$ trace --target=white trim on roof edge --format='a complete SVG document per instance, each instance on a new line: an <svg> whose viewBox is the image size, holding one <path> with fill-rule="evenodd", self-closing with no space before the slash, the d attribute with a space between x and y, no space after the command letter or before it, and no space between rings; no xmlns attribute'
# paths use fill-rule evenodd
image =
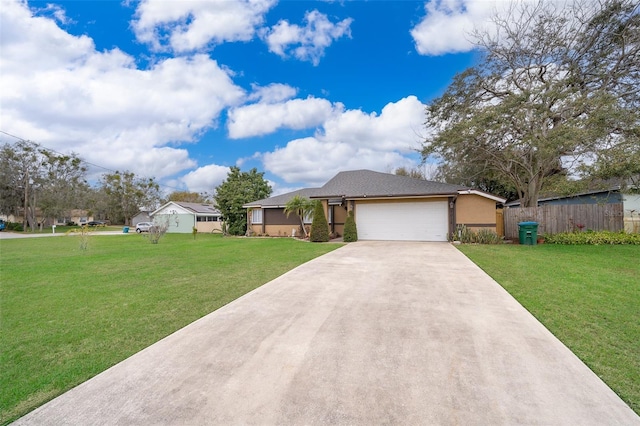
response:
<svg viewBox="0 0 640 426"><path fill-rule="evenodd" d="M467 194L472 195L476 195L484 197L501 203L505 203L507 199L490 194L480 191L473 189L468 189L466 190L459 190L458 193L459 195L463 195Z"/></svg>
<svg viewBox="0 0 640 426"><path fill-rule="evenodd" d="M180 214L193 214L195 213L189 211L183 207L172 201L169 201L154 211L149 214L151 218L163 210L173 205L173 206L179 210L180 210Z"/></svg>

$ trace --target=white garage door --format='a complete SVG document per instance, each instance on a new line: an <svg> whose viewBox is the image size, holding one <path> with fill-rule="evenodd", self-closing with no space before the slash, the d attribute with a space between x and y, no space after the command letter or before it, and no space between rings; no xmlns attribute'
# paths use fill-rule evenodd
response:
<svg viewBox="0 0 640 426"><path fill-rule="evenodd" d="M369 204L356 204L356 222L359 240L395 240L418 241L447 241L448 228L447 201L433 201L431 202L383 203Z"/></svg>

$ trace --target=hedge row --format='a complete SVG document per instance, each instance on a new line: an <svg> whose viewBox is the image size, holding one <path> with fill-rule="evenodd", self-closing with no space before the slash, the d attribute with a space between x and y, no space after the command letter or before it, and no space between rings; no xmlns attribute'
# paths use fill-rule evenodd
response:
<svg viewBox="0 0 640 426"><path fill-rule="evenodd" d="M545 236L545 243L553 244L572 245L640 245L640 234L631 234L623 232L599 231L589 231L585 232L571 232L554 234Z"/></svg>

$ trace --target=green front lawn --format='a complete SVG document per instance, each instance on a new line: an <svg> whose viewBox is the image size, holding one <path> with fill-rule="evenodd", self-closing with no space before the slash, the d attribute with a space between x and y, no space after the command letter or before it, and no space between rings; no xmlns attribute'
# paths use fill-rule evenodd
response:
<svg viewBox="0 0 640 426"><path fill-rule="evenodd" d="M0 241L0 268L2 284L0 288L0 423L7 423L175 331L308 260L340 247L336 244L313 244L290 239L260 239L224 238L218 235L198 234L195 241L191 235L168 234L155 246L143 236L133 234L118 236L90 236L88 250L80 250L80 236L7 240Z"/></svg>
<svg viewBox="0 0 640 426"><path fill-rule="evenodd" d="M537 246L499 245L462 245L458 248L498 282L613 389L635 412L640 414L640 246L566 246L545 244Z"/></svg>

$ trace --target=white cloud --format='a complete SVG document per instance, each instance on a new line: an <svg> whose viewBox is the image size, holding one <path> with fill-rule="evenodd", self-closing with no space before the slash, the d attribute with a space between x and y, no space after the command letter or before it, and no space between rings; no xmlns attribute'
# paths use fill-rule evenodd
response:
<svg viewBox="0 0 640 426"><path fill-rule="evenodd" d="M150 44L155 50L162 50L168 47L177 52L188 52L204 48L212 44L220 44L224 42L247 41L252 39L257 28L263 24L265 14L276 4L276 0L232 0L186 1L144 0L138 5L136 13L137 19L131 23L139 41Z"/></svg>
<svg viewBox="0 0 640 426"><path fill-rule="evenodd" d="M333 41L343 36L351 37L350 26L353 20L348 18L334 24L323 14L316 10L305 13L306 26L291 24L285 20L281 20L274 26L264 31L262 35L269 47L270 51L282 57L291 55L300 60L312 62L315 66L319 64L320 59L324 54L325 49L331 45Z"/></svg>
<svg viewBox="0 0 640 426"><path fill-rule="evenodd" d="M212 193L215 188L226 179L230 169L229 167L212 164L206 166L200 167L195 170L188 173L181 178L181 181L185 183L189 191L201 193L203 192Z"/></svg>
<svg viewBox="0 0 640 426"><path fill-rule="evenodd" d="M467 36L477 23L489 18L495 7L495 1L479 0L433 0L425 3L426 15L420 23L410 31L414 39L417 51L425 55L439 55L447 53L464 52L472 50L474 47Z"/></svg>
<svg viewBox="0 0 640 426"><path fill-rule="evenodd" d="M528 3L537 4L539 0L521 0L514 2L510 0L430 0L425 3L425 17L411 31L417 50L422 55L440 55L450 53L467 52L474 49L470 34L474 29L491 34L495 34L497 30L492 20L493 15L506 13L511 7ZM547 6L561 8L570 7L580 0L568 0L564 2L548 2ZM582 5L587 7L591 4L595 4L597 0L586 0Z"/></svg>
<svg viewBox="0 0 640 426"><path fill-rule="evenodd" d="M422 139L418 133L424 120L424 105L413 95L386 105L379 115L372 113L368 114L358 110L349 110L333 116L324 123L323 131L319 131L315 136L291 141L285 146L262 154L262 159L265 169L290 183L302 182L310 186L322 185L339 171L354 169L368 169L387 172L402 166L410 168L416 166L416 161L410 158L412 150L416 149Z"/></svg>
<svg viewBox="0 0 640 426"><path fill-rule="evenodd" d="M293 97L297 94L298 90L295 88L285 84L274 83L263 87L256 85L252 85L253 92L248 96L248 100L253 101L260 101L266 103L275 103L287 100Z"/></svg>
<svg viewBox="0 0 640 426"><path fill-rule="evenodd" d="M23 2L3 0L2 15L0 102L2 106L0 129L33 140L61 152L76 152L85 160L113 169L130 170L142 175L161 178L196 166L185 149L176 148L174 144L194 141L200 133L215 126L221 110L240 102L245 92L233 84L229 73L205 55L162 60L149 69L137 69L132 57L117 49L103 52L96 51L93 41L85 36L73 36L60 29L52 19L34 16Z"/></svg>
<svg viewBox="0 0 640 426"><path fill-rule="evenodd" d="M321 186L338 172L344 170L369 169L373 170L386 171L400 166L413 167L415 163L397 152L389 151L379 151L340 142L333 142L321 141L316 138L312 137L290 141L285 148L279 148L263 155L263 162L267 170L281 177L288 183L303 182L310 186Z"/></svg>
<svg viewBox="0 0 640 426"><path fill-rule="evenodd" d="M321 124L333 114L335 108L341 109L341 105L333 106L328 100L310 97L306 99L295 99L280 103L259 103L231 109L228 114L228 123L229 136L234 139L263 135L271 133L281 128L298 129L312 128Z"/></svg>
<svg viewBox="0 0 640 426"><path fill-rule="evenodd" d="M342 114L331 117L324 125L324 131L323 140L340 141L362 147L367 147L378 150L395 150L399 152L406 153L416 148L417 140L421 140L419 134L422 130L425 119L425 106L414 96L409 96L397 102L387 104L378 116L375 112L368 114L360 110L348 110Z"/></svg>

